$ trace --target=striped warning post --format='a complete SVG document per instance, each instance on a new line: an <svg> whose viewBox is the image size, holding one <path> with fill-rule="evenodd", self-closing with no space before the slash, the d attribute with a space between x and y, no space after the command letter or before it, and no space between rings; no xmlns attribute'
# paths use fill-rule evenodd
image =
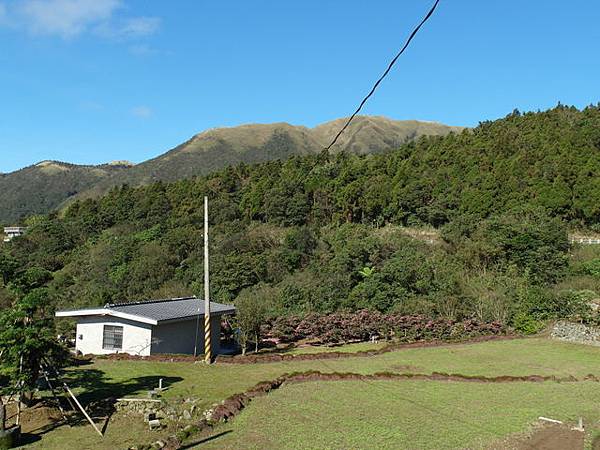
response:
<svg viewBox="0 0 600 450"><path fill-rule="evenodd" d="M212 361L212 355L211 336L211 332L210 315L205 313L205 340L204 338L205 344L205 362L210 364Z"/></svg>

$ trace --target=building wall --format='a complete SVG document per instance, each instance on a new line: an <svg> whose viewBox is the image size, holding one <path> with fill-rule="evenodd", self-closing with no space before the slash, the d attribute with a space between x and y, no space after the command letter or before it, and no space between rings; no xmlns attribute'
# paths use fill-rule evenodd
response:
<svg viewBox="0 0 600 450"><path fill-rule="evenodd" d="M151 353L190 354L194 354L194 342L197 334L197 354L204 354L204 316L200 316L199 329L196 334L197 319L160 324L152 327L152 338ZM211 344L213 355L218 354L220 347L220 315L211 315Z"/></svg>
<svg viewBox="0 0 600 450"><path fill-rule="evenodd" d="M152 331L151 325L114 317L94 316L83 316L78 318L76 337L76 349L84 354L108 354L118 352L115 350L106 350L102 348L104 325L112 325L123 326L123 342L122 349L118 353L128 353L134 355L146 356L150 355Z"/></svg>

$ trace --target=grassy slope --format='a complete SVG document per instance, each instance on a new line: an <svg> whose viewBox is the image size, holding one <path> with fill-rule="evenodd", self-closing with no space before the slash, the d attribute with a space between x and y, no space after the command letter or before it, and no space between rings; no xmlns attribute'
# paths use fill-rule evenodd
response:
<svg viewBox="0 0 600 450"><path fill-rule="evenodd" d="M217 364L209 367L199 364L99 360L91 366L85 366L75 371L87 380L94 379L93 373L99 371L109 378L105 387L112 392L115 383L129 383L135 387L143 377L180 377L184 379L174 383L171 389L165 394L165 398L175 398L201 392L205 407L234 393L243 391L261 381L275 378L286 372L317 370L324 372L352 372L365 374L385 371L400 372L410 371L423 373L442 372L489 376L502 375L550 375L582 377L590 373L600 375L600 349L596 348L540 339L501 341L478 344L403 350L372 357L347 358L335 360L323 360L240 365Z"/></svg>
<svg viewBox="0 0 600 450"><path fill-rule="evenodd" d="M231 432L200 447L208 449L321 449L340 448L383 449L437 449L476 448L514 433L521 432L541 415L574 422L581 416L589 423L600 419L600 412L597 407L600 397L597 383L484 384L429 382L403 382L383 381L366 383L357 381L311 383L310 387L300 384L286 386L270 395L256 400L236 419L218 431Z"/></svg>
<svg viewBox="0 0 600 450"><path fill-rule="evenodd" d="M600 375L600 349L539 339L525 339L446 347L402 350L374 357L319 361L305 361L247 365L233 365L219 364L208 367L200 364L97 360L94 364L70 370L70 384L77 388L83 403L106 396L143 395L148 388L156 386L159 376L167 379L173 384L163 397L171 400L188 397L200 397L199 408L203 409L235 393L243 391L261 381L275 378L286 372L311 370L368 373L384 371L430 373L434 371L458 373L469 375L528 375L532 374L582 377L590 373ZM456 386L456 391L447 392L449 396L455 395L457 399L453 404L448 404L441 398L436 408L445 409L448 414L455 414L457 408L470 409L474 401L481 402L487 401L491 391L482 391L483 387L478 384L412 382L435 397L435 385ZM98 438L86 429L61 427L44 436L38 445L48 449L60 448L68 440L77 439L81 448L92 448L98 445ZM538 402L541 408L554 404L558 388L563 398L579 401L586 398L599 400L585 386L589 383L578 383L562 391L552 383L545 383L540 389ZM130 441L128 420L117 418L109 425L109 434L100 448L117 448ZM532 410L517 414L512 426L523 430L536 414ZM300 392L312 392L320 382L297 385ZM410 418L414 408L407 408L408 414L394 413L398 424ZM419 400L423 395L410 389L403 388L408 399ZM514 399L523 398L518 384L512 384L500 389L515 389ZM337 397L350 409L355 402L351 398ZM461 401L461 396L473 391L473 400ZM289 398L285 388L281 392L273 395ZM250 409L234 421L251 420L245 417ZM501 435L507 429L504 425L496 429ZM255 408L270 407L260 401ZM396 385L405 386L396 382L377 382ZM349 389L349 397L355 395L355 390ZM145 442L142 435L136 442ZM368 395L377 395L375 390ZM487 386L491 390L497 386Z"/></svg>
<svg viewBox="0 0 600 450"><path fill-rule="evenodd" d="M364 351L379 350L388 344L384 341L379 341L374 343L368 342L362 342L347 344L340 346L309 346L293 348L283 353L287 354L297 355L300 354L311 354L320 353L339 352L352 353Z"/></svg>

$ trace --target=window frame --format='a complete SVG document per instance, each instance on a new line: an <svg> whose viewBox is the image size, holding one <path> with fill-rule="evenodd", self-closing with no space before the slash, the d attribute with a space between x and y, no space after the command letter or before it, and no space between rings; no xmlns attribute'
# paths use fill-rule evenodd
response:
<svg viewBox="0 0 600 450"><path fill-rule="evenodd" d="M113 325L103 324L103 329L102 350L122 350L123 344L123 335L124 327L120 325Z"/></svg>

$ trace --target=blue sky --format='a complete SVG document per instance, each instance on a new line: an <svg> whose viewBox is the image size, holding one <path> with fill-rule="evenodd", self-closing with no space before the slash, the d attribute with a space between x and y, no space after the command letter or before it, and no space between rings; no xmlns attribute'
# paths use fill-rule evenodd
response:
<svg viewBox="0 0 600 450"><path fill-rule="evenodd" d="M138 162L156 156L207 128L252 123L285 122L310 126L350 114L429 7L430 0L240 0L236 1L176 0L0 0L0 172L7 172L47 159L91 164L123 159ZM517 108L524 110L547 109L559 101L581 107L600 101L599 83L600 4L586 0L536 0L442 0L436 15L427 24L363 111L367 114L383 115L398 119L432 120L454 125L475 125L481 120L499 118Z"/></svg>

